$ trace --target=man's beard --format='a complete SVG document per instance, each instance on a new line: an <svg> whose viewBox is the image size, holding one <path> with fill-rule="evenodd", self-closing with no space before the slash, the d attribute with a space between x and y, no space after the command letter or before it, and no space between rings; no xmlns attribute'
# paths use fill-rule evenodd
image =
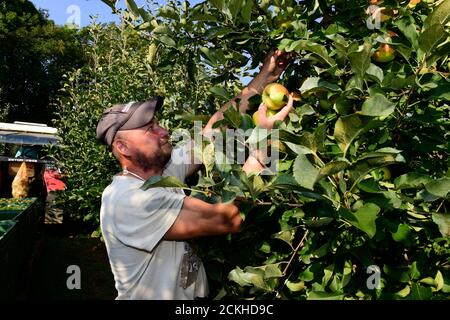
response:
<svg viewBox="0 0 450 320"><path fill-rule="evenodd" d="M157 150L159 151L150 157L149 157L139 151L134 154L133 159L139 166L142 170L146 172L152 169L160 170L164 169L166 165L169 161L171 157L171 152L172 148L170 148L170 152L167 152L161 148L161 149Z"/></svg>

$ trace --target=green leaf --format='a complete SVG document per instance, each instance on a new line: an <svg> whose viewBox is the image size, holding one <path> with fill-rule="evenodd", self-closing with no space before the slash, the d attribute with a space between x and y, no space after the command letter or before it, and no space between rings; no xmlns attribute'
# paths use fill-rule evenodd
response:
<svg viewBox="0 0 450 320"><path fill-rule="evenodd" d="M290 245L292 248L292 242L294 238L295 234L295 231L291 229L292 230L284 230L277 233L271 236L275 239L278 239L283 241Z"/></svg>
<svg viewBox="0 0 450 320"><path fill-rule="evenodd" d="M308 40L295 40L297 41L293 41L290 45L289 48L285 48L286 52L295 51L301 54L301 51L306 51L310 52L315 56L319 58L323 61L331 66L333 66L336 64L334 60L330 57L325 46L318 44ZM289 40L287 39L282 39L285 40Z"/></svg>
<svg viewBox="0 0 450 320"><path fill-rule="evenodd" d="M401 20L396 20L395 23L397 25L399 29L405 36L415 49L419 48L418 47L418 39L419 35L415 25L411 23L409 19L399 19Z"/></svg>
<svg viewBox="0 0 450 320"><path fill-rule="evenodd" d="M276 177L270 185L272 187L278 187L276 188L283 187L293 187L298 186L298 184L294 177L291 174L283 173Z"/></svg>
<svg viewBox="0 0 450 320"><path fill-rule="evenodd" d="M176 47L176 43L173 39L168 36L164 34L160 35L159 34L156 38L161 42L168 47Z"/></svg>
<svg viewBox="0 0 450 320"><path fill-rule="evenodd" d="M176 188L187 188L187 186L183 183L179 181L176 177L170 176L165 177L159 176L153 176L144 182L144 183L141 187L142 190L146 190L150 188L156 188L160 187L165 188L171 187Z"/></svg>
<svg viewBox="0 0 450 320"><path fill-rule="evenodd" d="M294 172L294 176L299 185L308 189L313 190L313 187L317 179L319 172L319 170L312 165L305 155L298 155L294 163L293 172Z"/></svg>
<svg viewBox="0 0 450 320"><path fill-rule="evenodd" d="M396 295L400 298L404 298L409 295L411 291L411 287L410 285L406 285L404 288L397 292L396 291Z"/></svg>
<svg viewBox="0 0 450 320"><path fill-rule="evenodd" d="M392 238L397 242L408 244L409 242L410 229L408 225L404 224L399 224L398 227L397 231L392 233Z"/></svg>
<svg viewBox="0 0 450 320"><path fill-rule="evenodd" d="M229 99L229 95L225 88L222 86L218 85L210 88L209 91L213 93L217 96L219 96L225 99Z"/></svg>
<svg viewBox="0 0 450 320"><path fill-rule="evenodd" d="M343 300L344 298L344 294L340 292L328 293L329 292L317 291L310 291L309 293L308 291L308 296L307 300Z"/></svg>
<svg viewBox="0 0 450 320"><path fill-rule="evenodd" d="M445 25L446 23L450 18L450 0L445 0L433 10L431 14L430 13L424 22L424 28L426 29L430 28L433 24Z"/></svg>
<svg viewBox="0 0 450 320"><path fill-rule="evenodd" d="M404 158L399 155L395 156L391 154L380 154L379 156L373 157L365 158L356 162L349 171L349 177L352 184L355 185L370 172L376 169L400 162L404 162Z"/></svg>
<svg viewBox="0 0 450 320"><path fill-rule="evenodd" d="M368 43L364 43L364 45L360 46L359 45L358 51L353 52L348 55L352 69L355 74L361 78L364 78L366 72L370 65L371 56L370 53L371 49L371 45Z"/></svg>
<svg viewBox="0 0 450 320"><path fill-rule="evenodd" d="M228 108L223 114L224 118L231 123L234 128L240 128L241 122L242 121L241 114L233 108Z"/></svg>
<svg viewBox="0 0 450 320"><path fill-rule="evenodd" d="M126 5L129 11L132 13L133 17L135 20L139 18L140 17L139 10L139 9L134 0L125 0Z"/></svg>
<svg viewBox="0 0 450 320"><path fill-rule="evenodd" d="M375 221L379 212L380 212L380 208L376 205L372 203L367 203L355 213L354 213L349 210L343 209L340 210L341 217L348 222L359 229L368 234L371 239L376 233L376 225Z"/></svg>
<svg viewBox="0 0 450 320"><path fill-rule="evenodd" d="M432 298L432 292L431 288L426 287L419 285L421 284L413 283L411 290L411 293L409 297L410 300L428 300Z"/></svg>
<svg viewBox="0 0 450 320"><path fill-rule="evenodd" d="M232 18L233 22L234 20L235 22L238 15L241 11L244 0L229 0L228 8L230 11Z"/></svg>
<svg viewBox="0 0 450 320"><path fill-rule="evenodd" d="M410 172L410 173L405 174L398 177L394 180L394 184L396 189L400 190L403 189L418 188L423 186L433 180L429 176L420 174L414 172Z"/></svg>
<svg viewBox="0 0 450 320"><path fill-rule="evenodd" d="M100 0L109 6L114 12L115 10L115 3L118 1L116 0Z"/></svg>
<svg viewBox="0 0 450 320"><path fill-rule="evenodd" d="M305 289L305 285L304 281L294 282L292 282L288 280L286 283L286 285L291 292L297 292L301 291Z"/></svg>
<svg viewBox="0 0 450 320"><path fill-rule="evenodd" d="M341 150L346 153L350 145L353 141L359 134L363 132L365 124L363 120L360 116L356 114L341 117L336 121L334 131L334 137L338 143Z"/></svg>
<svg viewBox="0 0 450 320"><path fill-rule="evenodd" d="M436 212L432 213L432 218L433 222L437 224L440 232L441 233L443 237L450 237L450 214L448 213L441 213Z"/></svg>
<svg viewBox="0 0 450 320"><path fill-rule="evenodd" d="M443 26L439 24L434 24L428 28L420 35L419 40L419 46L428 56L432 51L441 41L445 34L445 31Z"/></svg>
<svg viewBox="0 0 450 320"><path fill-rule="evenodd" d="M368 116L387 116L394 112L395 108L395 104L390 101L383 95L378 93L374 96L369 98L363 103L361 113Z"/></svg>
<svg viewBox="0 0 450 320"><path fill-rule="evenodd" d="M279 264L269 264L262 267L264 270L264 277L265 279L281 277L283 276L283 274L279 267Z"/></svg>
<svg viewBox="0 0 450 320"><path fill-rule="evenodd" d="M383 70L379 67L376 65L371 63L369 67L366 72L369 75L373 76L378 82L378 83L382 83L384 78Z"/></svg>
<svg viewBox="0 0 450 320"><path fill-rule="evenodd" d="M450 100L450 82L446 81L447 82L439 82L436 86L436 87L429 91L428 101L429 100L441 100L439 99L446 100Z"/></svg>
<svg viewBox="0 0 450 320"><path fill-rule="evenodd" d="M444 177L439 179L431 181L426 184L425 185L426 190L430 193L436 196L443 198L445 198L450 191L450 178Z"/></svg>
<svg viewBox="0 0 450 320"><path fill-rule="evenodd" d="M319 170L319 174L318 175L317 180L319 180L323 178L334 174L342 171L349 167L351 164L348 160L344 159L342 160L338 160L332 161L328 163L323 167Z"/></svg>
<svg viewBox="0 0 450 320"><path fill-rule="evenodd" d="M235 282L241 286L251 286L254 275L244 272L241 268L237 267L230 272L228 276L228 279Z"/></svg>
<svg viewBox="0 0 450 320"><path fill-rule="evenodd" d="M244 23L249 23L251 19L251 15L253 7L253 1L251 0L246 0L244 5L241 11L241 15Z"/></svg>
<svg viewBox="0 0 450 320"><path fill-rule="evenodd" d="M340 87L335 84L329 82L321 79L322 78L316 77L310 77L305 80L299 90L300 90L302 94L309 91L313 92L316 91L341 91Z"/></svg>
<svg viewBox="0 0 450 320"><path fill-rule="evenodd" d="M438 270L434 280L436 285L436 291L441 291L439 290L443 289L445 282L444 284L444 279L442 273Z"/></svg>

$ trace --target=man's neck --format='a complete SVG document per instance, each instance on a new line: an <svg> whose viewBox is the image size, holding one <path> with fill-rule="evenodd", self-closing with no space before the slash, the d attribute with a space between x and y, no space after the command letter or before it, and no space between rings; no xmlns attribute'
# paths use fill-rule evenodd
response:
<svg viewBox="0 0 450 320"><path fill-rule="evenodd" d="M158 170L152 169L145 171L138 167L130 164L131 165L123 165L122 168L124 169L124 173L128 172L127 171L132 173L131 175L136 177L136 176L144 180L144 181L149 179L150 177L154 176L158 176L162 175L163 170L162 169Z"/></svg>

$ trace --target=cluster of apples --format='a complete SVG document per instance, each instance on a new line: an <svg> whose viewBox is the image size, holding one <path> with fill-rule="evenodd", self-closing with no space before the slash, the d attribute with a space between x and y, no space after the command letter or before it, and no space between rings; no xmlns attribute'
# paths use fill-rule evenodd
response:
<svg viewBox="0 0 450 320"><path fill-rule="evenodd" d="M269 83L264 89L262 93L262 102L266 105L267 109L267 114L266 112L267 117L275 115L280 109L286 105L288 101L289 91L282 85L278 83ZM252 117L255 125L258 125L258 115L259 111L256 111Z"/></svg>
<svg viewBox="0 0 450 320"><path fill-rule="evenodd" d="M278 83L269 83L264 89L262 93L262 102L267 106L266 116L269 117L274 115L282 108L286 105L289 99L289 92L286 87ZM287 153L286 146L281 141L277 140L275 141L270 141L270 145L271 144L282 153ZM259 125L258 115L259 111L256 111L252 116L254 124L257 126ZM293 93L294 100L298 101L301 99L299 94Z"/></svg>

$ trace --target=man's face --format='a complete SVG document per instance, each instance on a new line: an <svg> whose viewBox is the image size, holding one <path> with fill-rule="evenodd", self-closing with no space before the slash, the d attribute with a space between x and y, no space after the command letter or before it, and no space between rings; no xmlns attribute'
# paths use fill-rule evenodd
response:
<svg viewBox="0 0 450 320"><path fill-rule="evenodd" d="M169 135L168 131L158 125L157 119L153 118L151 122L143 127L131 130L126 130L120 131L120 139L125 143L129 153L129 159L145 171L152 169L163 169L171 157L172 147L169 141Z"/></svg>

